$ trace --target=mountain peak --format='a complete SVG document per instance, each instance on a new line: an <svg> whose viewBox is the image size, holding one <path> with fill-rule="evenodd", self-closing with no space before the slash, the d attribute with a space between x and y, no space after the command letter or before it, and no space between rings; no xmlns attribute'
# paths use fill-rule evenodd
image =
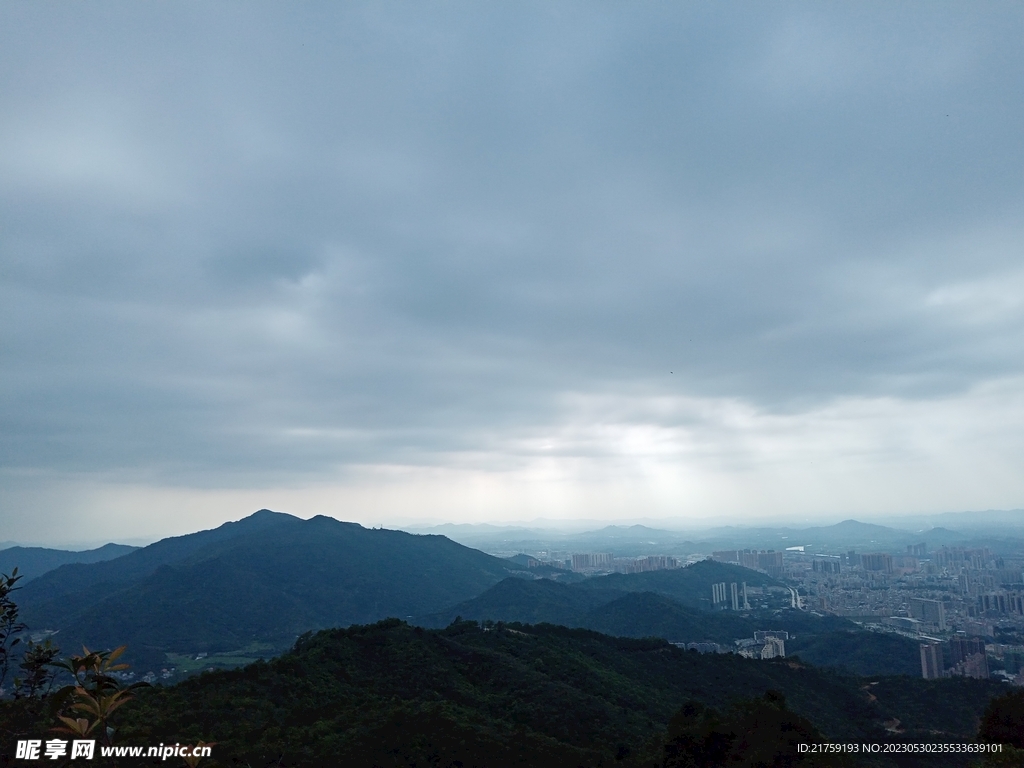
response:
<svg viewBox="0 0 1024 768"><path fill-rule="evenodd" d="M230 521L221 525L220 528L233 528L237 530L254 530L285 523L301 522L301 518L285 513L277 512L267 509L261 509L236 521Z"/></svg>

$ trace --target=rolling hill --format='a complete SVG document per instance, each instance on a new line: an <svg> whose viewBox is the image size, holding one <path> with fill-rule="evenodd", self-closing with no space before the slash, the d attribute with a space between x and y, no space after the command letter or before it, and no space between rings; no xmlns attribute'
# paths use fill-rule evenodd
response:
<svg viewBox="0 0 1024 768"><path fill-rule="evenodd" d="M614 636L638 638L657 637L673 642L715 642L731 648L735 639L752 637L755 630L785 630L795 637L787 645L787 651L820 666L841 668L859 674L919 675L919 653L917 644L908 638L865 631L849 620L791 609L741 612L699 610L700 600L695 596L710 590L710 585L724 580L762 580L767 586L775 583L766 576L738 567L704 560L682 569L590 578L579 583L566 584L545 579L529 580L513 578L505 579L478 596L435 613L418 617L416 623L426 627L442 628L458 618L477 621L543 623L590 629Z"/></svg>
<svg viewBox="0 0 1024 768"><path fill-rule="evenodd" d="M710 561L701 561L685 568L630 574L611 574L568 583L539 579L533 581L507 580L471 599L432 614L419 616L416 620L426 626L438 627L447 625L456 617L512 621L557 623L569 626L589 626L583 621L589 611L631 593L651 593L670 599L678 608L687 607L694 616L698 607L707 607L712 583L746 582L750 586L779 586L778 582L761 573L737 566ZM704 617L719 615L704 611Z"/></svg>
<svg viewBox="0 0 1024 768"><path fill-rule="evenodd" d="M0 550L0 573L10 574L15 567L24 579L23 584L45 573L67 564L78 563L87 564L112 560L135 551L139 547L109 543L96 549L81 551L74 551L37 547L27 547L15 546Z"/></svg>
<svg viewBox="0 0 1024 768"><path fill-rule="evenodd" d="M441 536L417 536L398 531L371 529L325 517L304 520L263 510L246 519L213 530L162 541L111 562L64 566L29 583L19 595L23 618L34 629L55 629L61 646L113 647L125 643L136 662L162 666L167 652L187 653L228 651L258 644L284 650L304 631L373 621L389 616L411 616L471 598L516 571L516 565L457 544Z"/></svg>
<svg viewBox="0 0 1024 768"><path fill-rule="evenodd" d="M684 568L651 571L631 574L613 574L592 578L580 583L580 588L626 592L653 592L673 599L682 604L697 608L708 604L711 595L712 585L716 583L745 583L750 587L783 587L781 583L763 573L739 566L707 560L702 560Z"/></svg>
<svg viewBox="0 0 1024 768"><path fill-rule="evenodd" d="M751 706L766 695L806 721L828 741L849 743L958 742L973 740L980 716L990 698L1002 692L998 683L966 679L933 680L862 678L831 673L786 660L760 662L729 655L703 655L675 648L664 641L614 638L587 630L515 624L487 629L466 621L438 630L425 630L392 619L378 624L325 631L301 638L289 654L240 669L197 676L173 687L146 689L119 712L118 732L127 744L217 742L214 755L220 764L302 766L344 765L583 766L662 766L667 726L685 703L695 701L720 711ZM0 717L13 727L0 734L0 754L13 755L12 732L42 733L46 727L30 720L32 709L23 701L0 703ZM933 768L935 755L901 756L899 762L879 755L842 763L883 768ZM971 756L944 755L942 766L966 766ZM885 730L885 722L900 721L899 733ZM772 765L798 765L794 755Z"/></svg>

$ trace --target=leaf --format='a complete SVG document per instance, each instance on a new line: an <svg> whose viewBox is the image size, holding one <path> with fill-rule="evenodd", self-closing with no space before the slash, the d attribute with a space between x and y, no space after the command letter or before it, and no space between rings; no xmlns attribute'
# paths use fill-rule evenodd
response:
<svg viewBox="0 0 1024 768"><path fill-rule="evenodd" d="M85 718L71 718L59 715L59 719L67 726L64 728L56 728L52 730L63 732L67 732L78 735L84 736L94 729L98 722L98 720L91 723Z"/></svg>
<svg viewBox="0 0 1024 768"><path fill-rule="evenodd" d="M48 702L47 713L48 717L54 717L63 706L68 697L76 691L77 686L71 685L67 685L55 692L49 697Z"/></svg>

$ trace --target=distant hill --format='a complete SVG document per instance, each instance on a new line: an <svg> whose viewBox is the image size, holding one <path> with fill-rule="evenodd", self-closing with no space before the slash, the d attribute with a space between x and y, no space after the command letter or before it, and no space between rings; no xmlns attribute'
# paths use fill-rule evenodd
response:
<svg viewBox="0 0 1024 768"><path fill-rule="evenodd" d="M585 589L614 590L621 592L636 592L649 591L669 597L684 605L695 607L702 605L702 601L710 600L713 584L723 582L740 584L745 582L750 587L782 587L781 583L763 573L735 565L703 560L683 568L661 570L630 574L613 574L592 578L580 583L580 587Z"/></svg>
<svg viewBox="0 0 1024 768"><path fill-rule="evenodd" d="M37 547L27 547L15 546L0 550L0 573L10 574L15 567L24 579L21 583L25 584L30 580L63 565L74 563L88 564L115 559L138 549L132 546L110 543L98 548L84 551L70 551Z"/></svg>
<svg viewBox="0 0 1024 768"><path fill-rule="evenodd" d="M699 595L709 593L711 583L741 581L772 587L776 582L765 575L736 566L703 560L686 568L635 574L596 577L570 585L547 580L506 579L474 598L430 615L420 616L415 622L427 627L445 627L458 617L466 620L556 624L589 629L620 637L660 637L672 642L712 641L732 648L734 639L751 638L756 630L774 629L789 631L795 638L787 644L787 651L817 665L841 668L860 674L919 674L918 644L905 638L866 631L847 619L792 609L744 612L699 610Z"/></svg>
<svg viewBox="0 0 1024 768"><path fill-rule="evenodd" d="M727 550L741 548L782 550L788 547L803 546L809 547L808 552L839 552L853 550L860 552L881 551L897 553L905 551L907 545L925 543L930 551L942 545L965 542L972 537L962 532L937 530L927 531L913 531L849 519L833 525L802 528L781 527L773 528L725 528L708 531L699 541L701 549Z"/></svg>
<svg viewBox="0 0 1024 768"><path fill-rule="evenodd" d="M1017 547L1024 538L1024 513L1008 511L893 518L886 525L850 519L832 525L798 526L727 526L698 530L668 530L651 521L635 525L609 525L599 528L569 531L542 527L451 524L413 531L420 533L441 533L461 543L491 552L506 554L511 550L534 552L555 550L573 552L610 552L619 557L665 554L680 556L741 548L781 550L793 546L811 545L810 551L844 552L848 550L903 552L907 545L925 543L930 551L942 545L994 546L1001 551L999 542L1007 541L1010 548Z"/></svg>
<svg viewBox="0 0 1024 768"><path fill-rule="evenodd" d="M224 652L260 642L283 650L303 631L372 621L388 616L409 616L439 609L480 593L516 571L514 564L468 548L440 536L417 536L399 531L371 529L325 517L304 520L263 510L241 521L192 535L163 540L111 562L64 566L29 583L18 595L25 621L34 629L56 629L61 646L113 647L125 643L136 660L161 666L166 652Z"/></svg>
<svg viewBox="0 0 1024 768"><path fill-rule="evenodd" d="M646 541L650 540L657 541L671 541L683 538L679 533L650 527L638 524L629 526L617 525L610 525L600 529L577 534L578 538L596 541L603 539L610 541L624 541L635 540Z"/></svg>
<svg viewBox="0 0 1024 768"><path fill-rule="evenodd" d="M630 593L652 593L672 599L675 605L693 609L707 604L712 584L723 582L746 582L750 586L780 586L777 581L761 573L737 566L709 561L702 561L683 568L632 574L616 574L594 577L567 584L541 579L526 582L520 579L503 581L476 597L432 614L418 617L417 621L425 626L444 627L457 616L480 620L487 619L533 623L546 622L574 626L591 626L586 620L590 611ZM698 638L680 637L687 640Z"/></svg>
<svg viewBox="0 0 1024 768"><path fill-rule="evenodd" d="M660 640L624 640L585 630L515 624L486 630L467 621L431 632L391 620L374 625L327 631L301 638L292 651L270 662L194 677L174 687L145 689L121 711L119 732L126 743L168 743L199 739L217 742L214 754L222 764L307 766L340 765L367 766L624 766L662 765L667 724L685 702L693 700L723 711L741 699L749 701L774 690L784 696L787 709L810 721L828 741L841 743L962 742L974 740L977 723L989 699L1002 691L998 683L966 679L860 678L827 672L788 661L752 661L732 655L705 655L679 650ZM13 755L12 733L44 733L45 727L29 723L0 733L0 751ZM935 755L900 757L900 768L935 767ZM28 710L24 701L0 702L7 724ZM942 766L965 767L972 756L943 755ZM897 768L888 754L878 754L867 763L878 768ZM886 732L884 723L899 722L899 732ZM865 765L859 758L843 765Z"/></svg>
<svg viewBox="0 0 1024 768"><path fill-rule="evenodd" d="M714 641L731 647L735 639L753 636L754 631L760 629L783 629L782 626L768 625L764 622L732 612L701 612L687 607L668 597L650 592L642 592L623 595L590 611L584 618L581 626L614 636L663 638L673 642Z"/></svg>
<svg viewBox="0 0 1024 768"><path fill-rule="evenodd" d="M919 656L919 643L909 638L893 634L873 633L843 629L813 634L800 634L786 645L788 655L798 655L800 659L818 666L839 668L856 674L874 674L919 676L921 671Z"/></svg>
<svg viewBox="0 0 1024 768"><path fill-rule="evenodd" d="M529 580L510 578L498 583L480 595L436 613L417 617L416 623L430 627L445 627L457 617L469 620L514 621L533 624L546 623L575 627L586 626L586 617L591 610L621 597L623 592L616 590L580 589L578 584L568 585L548 579Z"/></svg>
<svg viewBox="0 0 1024 768"><path fill-rule="evenodd" d="M63 598L79 604L90 591L106 593L149 576L162 566L180 561L204 547L256 533L299 524L301 520L293 516L266 510L261 510L239 521L223 524L218 528L161 540L116 560L89 565L75 564L63 566L36 579L19 594L19 601L29 605L38 605Z"/></svg>
<svg viewBox="0 0 1024 768"><path fill-rule="evenodd" d="M883 539L894 536L906 535L908 532L872 523L865 523L851 518L829 526L803 529L800 533L813 535L820 534L829 537L840 537L846 540L864 540L870 538Z"/></svg>

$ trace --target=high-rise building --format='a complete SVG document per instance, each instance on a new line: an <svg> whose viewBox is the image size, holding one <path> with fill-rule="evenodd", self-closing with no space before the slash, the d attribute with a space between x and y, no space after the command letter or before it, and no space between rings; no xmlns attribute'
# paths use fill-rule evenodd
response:
<svg viewBox="0 0 1024 768"><path fill-rule="evenodd" d="M962 569L958 577L958 585L961 595L970 595L972 590L973 585L970 571L966 569Z"/></svg>
<svg viewBox="0 0 1024 768"><path fill-rule="evenodd" d="M969 637L957 635L950 639L948 647L951 666L949 671L950 675L984 679L990 677L985 644L983 639L976 637Z"/></svg>
<svg viewBox="0 0 1024 768"><path fill-rule="evenodd" d="M739 592L737 583L733 582L731 585L731 600L732 610L736 611L740 610L739 596Z"/></svg>
<svg viewBox="0 0 1024 768"><path fill-rule="evenodd" d="M946 630L946 625L944 605L941 601L921 598L911 598L908 603L908 611L911 617L923 622L934 624L940 630Z"/></svg>
<svg viewBox="0 0 1024 768"><path fill-rule="evenodd" d="M789 640L789 632L784 630L759 630L754 632L754 637L755 641L762 642L769 638L773 638L783 640Z"/></svg>
<svg viewBox="0 0 1024 768"><path fill-rule="evenodd" d="M768 575L777 578L783 576L783 553L769 550L757 553L758 568L768 573Z"/></svg>
<svg viewBox="0 0 1024 768"><path fill-rule="evenodd" d="M973 619L975 620L968 620L964 622L964 628L967 634L971 636L978 636L988 638L995 638L993 622L988 622L981 620Z"/></svg>
<svg viewBox="0 0 1024 768"><path fill-rule="evenodd" d="M758 569L758 552L747 549L737 553L739 564L744 567L751 569Z"/></svg>
<svg viewBox="0 0 1024 768"><path fill-rule="evenodd" d="M984 680L990 678L990 672L986 654L974 654L966 659L951 670L951 674L960 675L971 678Z"/></svg>
<svg viewBox="0 0 1024 768"><path fill-rule="evenodd" d="M715 606L726 602L726 583L725 582L712 584L712 605Z"/></svg>
<svg viewBox="0 0 1024 768"><path fill-rule="evenodd" d="M764 645L759 656L763 659L777 658L781 658L785 657L785 646L784 642L781 638L769 637L764 639Z"/></svg>
<svg viewBox="0 0 1024 768"><path fill-rule="evenodd" d="M581 554L573 554L571 560L571 570L578 571L591 568L612 568L614 557L612 553L583 553Z"/></svg>
<svg viewBox="0 0 1024 768"><path fill-rule="evenodd" d="M985 654L986 650L984 641L982 638L957 635L950 639L949 643L950 657L951 664L956 664L965 661L971 656L978 654Z"/></svg>
<svg viewBox="0 0 1024 768"><path fill-rule="evenodd" d="M1013 674L1017 674L1024 670L1024 646L1005 646L1003 652L1003 659L1006 672Z"/></svg>
<svg viewBox="0 0 1024 768"><path fill-rule="evenodd" d="M837 574L841 572L840 558L829 558L827 559L814 559L812 562L812 571L817 573L828 574Z"/></svg>
<svg viewBox="0 0 1024 768"><path fill-rule="evenodd" d="M936 679L943 677L943 660L941 646L937 643L922 643L920 646L920 652L922 675L923 679Z"/></svg>
<svg viewBox="0 0 1024 768"><path fill-rule="evenodd" d="M890 555L882 553L861 554L861 564L865 571L888 573L893 573L893 568L892 559Z"/></svg>

